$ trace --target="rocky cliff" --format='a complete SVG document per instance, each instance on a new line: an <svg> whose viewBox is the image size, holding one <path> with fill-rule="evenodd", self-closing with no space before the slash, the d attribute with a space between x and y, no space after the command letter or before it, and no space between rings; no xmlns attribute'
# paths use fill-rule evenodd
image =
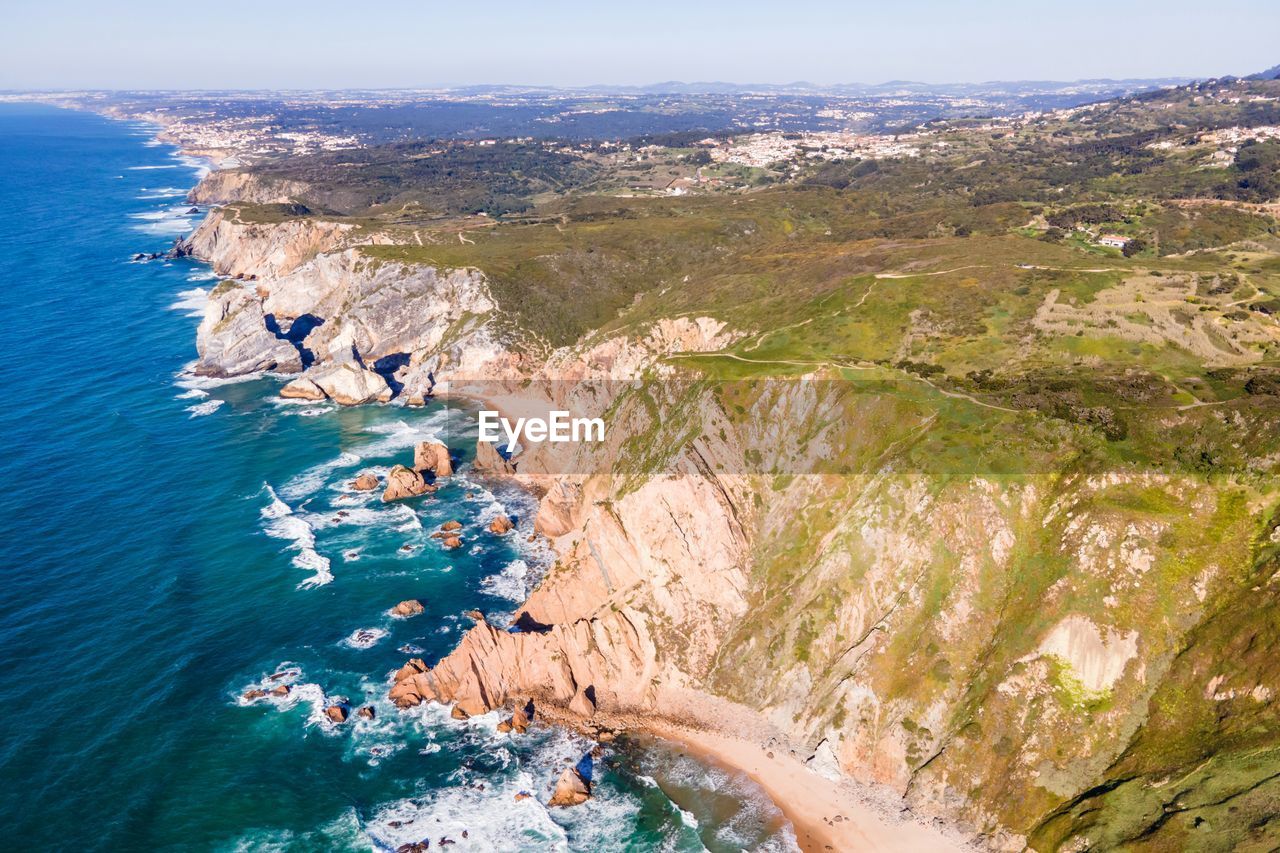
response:
<svg viewBox="0 0 1280 853"><path fill-rule="evenodd" d="M1230 429L1254 442L1258 461L1246 477L1200 477L1166 457L1125 458L1086 425L945 395L926 382L865 384L823 366L795 379L717 383L682 371L669 355L720 350L740 334L709 317L677 317L550 351L511 329L482 272L380 262L363 257L349 228L311 219L252 224L215 210L189 244L224 274L257 277L215 289L201 333L201 368L232 373L288 363L286 342L312 377L343 363L385 376L407 396L446 389L486 395L507 411L556 405L610 412L610 439L601 445L530 449L509 463L492 453L479 457L544 494L537 527L554 541L559 561L521 610L519 634L480 621L442 662L410 661L396 676L391 696L402 706L441 700L472 714L529 697L589 726L659 716L716 728L726 701L792 742L817 770L893 786L917 812L959 819L996 849L1086 849L1130 844L1156 850L1266 846L1280 796L1277 756L1277 533L1273 479L1278 450L1264 415L1244 405L1160 410L1161 431L1174 438Z"/></svg>

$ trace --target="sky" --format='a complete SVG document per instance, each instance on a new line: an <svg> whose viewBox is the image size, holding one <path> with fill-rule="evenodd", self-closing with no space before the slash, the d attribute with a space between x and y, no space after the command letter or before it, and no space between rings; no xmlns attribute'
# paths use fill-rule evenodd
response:
<svg viewBox="0 0 1280 853"><path fill-rule="evenodd" d="M1280 63L1280 3L1275 0L1058 0L891 0L832 2L789 0L714 2L639 0L621 2L377 0L221 0L211 3L176 3L171 0L5 0L0 39L0 89L63 88L343 88L428 87L499 83L552 85L643 84L668 80L779 83L803 80L823 84L910 79L932 83L998 80L1069 80L1097 77L1204 77L1252 73Z"/></svg>

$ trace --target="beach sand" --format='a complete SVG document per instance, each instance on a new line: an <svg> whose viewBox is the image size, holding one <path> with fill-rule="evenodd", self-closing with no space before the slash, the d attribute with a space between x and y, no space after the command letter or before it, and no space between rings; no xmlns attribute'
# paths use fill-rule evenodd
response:
<svg viewBox="0 0 1280 853"><path fill-rule="evenodd" d="M967 850L967 846L930 825L909 818L899 820L881 813L862 802L853 789L853 783L833 781L816 773L782 747L770 749L749 739L661 722L651 722L644 727L654 735L682 744L701 757L744 772L761 785L794 826L797 841L803 851L838 851L842 853L882 851L897 853L924 853Z"/></svg>

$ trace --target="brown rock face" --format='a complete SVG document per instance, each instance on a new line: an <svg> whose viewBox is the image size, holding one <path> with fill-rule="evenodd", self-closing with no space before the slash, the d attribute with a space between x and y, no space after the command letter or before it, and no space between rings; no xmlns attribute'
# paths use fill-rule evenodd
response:
<svg viewBox="0 0 1280 853"><path fill-rule="evenodd" d="M291 691L290 685L282 684L272 689L269 694L280 697L287 696Z"/></svg>
<svg viewBox="0 0 1280 853"><path fill-rule="evenodd" d="M251 689L243 694L243 698L248 701L252 701L266 696L267 695L265 691L258 689Z"/></svg>
<svg viewBox="0 0 1280 853"><path fill-rule="evenodd" d="M510 720L500 722L497 726L497 731L501 733L507 733L513 731L513 725Z"/></svg>
<svg viewBox="0 0 1280 853"><path fill-rule="evenodd" d="M525 708L517 706L511 719L511 724L514 730L522 734L526 732L530 723L530 717Z"/></svg>
<svg viewBox="0 0 1280 853"><path fill-rule="evenodd" d="M460 707L456 705L451 709L451 718L459 720L464 720L469 718L472 715Z"/></svg>
<svg viewBox="0 0 1280 853"><path fill-rule="evenodd" d="M445 549L455 549L462 546L462 540L456 536L448 536L443 539L442 544Z"/></svg>
<svg viewBox="0 0 1280 853"><path fill-rule="evenodd" d="M443 531L456 531L462 529L462 524L455 520L451 520L442 524L440 528Z"/></svg>
<svg viewBox="0 0 1280 853"><path fill-rule="evenodd" d="M309 379L304 377L300 377L291 381L281 388L279 394L281 398L300 399L318 401L326 399L326 394L321 388Z"/></svg>
<svg viewBox="0 0 1280 853"><path fill-rule="evenodd" d="M594 698L594 689L588 685L588 687L578 690L570 701L568 707L571 712L579 716L588 718L594 715L596 708Z"/></svg>
<svg viewBox="0 0 1280 853"><path fill-rule="evenodd" d="M575 768L566 768L562 773L557 782L552 797L547 805L554 806L573 806L581 804L590 798L590 789L587 783Z"/></svg>
<svg viewBox="0 0 1280 853"><path fill-rule="evenodd" d="M421 602L415 599L403 600L390 610L390 615L401 618L407 618L418 615L424 612L424 607Z"/></svg>
<svg viewBox="0 0 1280 853"><path fill-rule="evenodd" d="M469 715L481 714L502 706L517 697L529 697L567 707L576 699L580 707L595 693L589 709L621 710L648 706L652 680L657 673L654 646L640 619L625 608L597 618L554 626L542 633L511 633L480 620L464 637L456 649L431 670L420 660L411 660L398 672L390 697L400 707L411 707L425 701L454 704ZM513 729L519 718L513 714Z"/></svg>
<svg viewBox="0 0 1280 853"><path fill-rule="evenodd" d="M397 465L389 472L387 480L387 487L384 491L382 498L383 502L388 502L417 496L434 490L426 482L420 473L403 465Z"/></svg>
<svg viewBox="0 0 1280 853"><path fill-rule="evenodd" d="M351 486L354 490L361 491L371 491L377 488L379 484L379 480L377 476L370 472L366 472L359 475L356 479L352 481Z"/></svg>
<svg viewBox="0 0 1280 853"><path fill-rule="evenodd" d="M514 526L510 519L505 515L499 515L491 521L488 527L489 531L497 535L502 535L512 530Z"/></svg>
<svg viewBox="0 0 1280 853"><path fill-rule="evenodd" d="M431 472L437 477L451 477L453 472L449 449L443 443L431 440L421 442L415 447L414 462L414 468L421 472Z"/></svg>
<svg viewBox="0 0 1280 853"><path fill-rule="evenodd" d="M497 474L511 475L516 473L516 465L503 457L498 451L495 444L485 441L478 441L475 458L473 465L476 470Z"/></svg>
<svg viewBox="0 0 1280 853"><path fill-rule="evenodd" d="M364 706L359 708L357 712L358 716L362 718L371 720L375 718L376 712L373 706Z"/></svg>
<svg viewBox="0 0 1280 853"><path fill-rule="evenodd" d="M332 705L325 709L325 715L333 722L339 724L345 723L348 718L348 712L344 707L337 705Z"/></svg>

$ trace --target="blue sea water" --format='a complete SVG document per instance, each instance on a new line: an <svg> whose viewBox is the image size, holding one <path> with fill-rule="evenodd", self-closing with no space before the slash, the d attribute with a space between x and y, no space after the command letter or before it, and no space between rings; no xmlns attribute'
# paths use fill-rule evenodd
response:
<svg viewBox="0 0 1280 853"><path fill-rule="evenodd" d="M496 732L497 714L459 722L438 706L399 712L385 700L390 673L412 654L432 660L448 652L467 626L466 609L509 614L536 580L545 555L526 540L533 504L517 492L461 474L432 498L390 508L345 486L356 473L409 460L414 442L438 433L464 454L473 423L458 410L287 404L275 398L278 376L222 384L186 377L207 270L195 261L129 262L132 253L159 251L196 223L183 199L199 168L151 141L155 128L41 106L0 104L0 424L0 520L4 558L0 562L0 835L11 849L97 849L392 850L402 843L450 838L459 850L686 850L789 849L794 843L778 812L749 780L654 741L607 746L595 763L596 797L577 809L544 807L560 769L583 758L594 744L577 735L544 726L521 738ZM376 706L377 718L332 726L321 711L337 699ZM445 553L429 533L455 517L466 525L467 547ZM499 539L482 533L483 523L500 509L520 518L520 534ZM391 619L386 610L406 597L421 599L427 612L411 620ZM244 692L289 683L289 697L247 701Z"/></svg>

